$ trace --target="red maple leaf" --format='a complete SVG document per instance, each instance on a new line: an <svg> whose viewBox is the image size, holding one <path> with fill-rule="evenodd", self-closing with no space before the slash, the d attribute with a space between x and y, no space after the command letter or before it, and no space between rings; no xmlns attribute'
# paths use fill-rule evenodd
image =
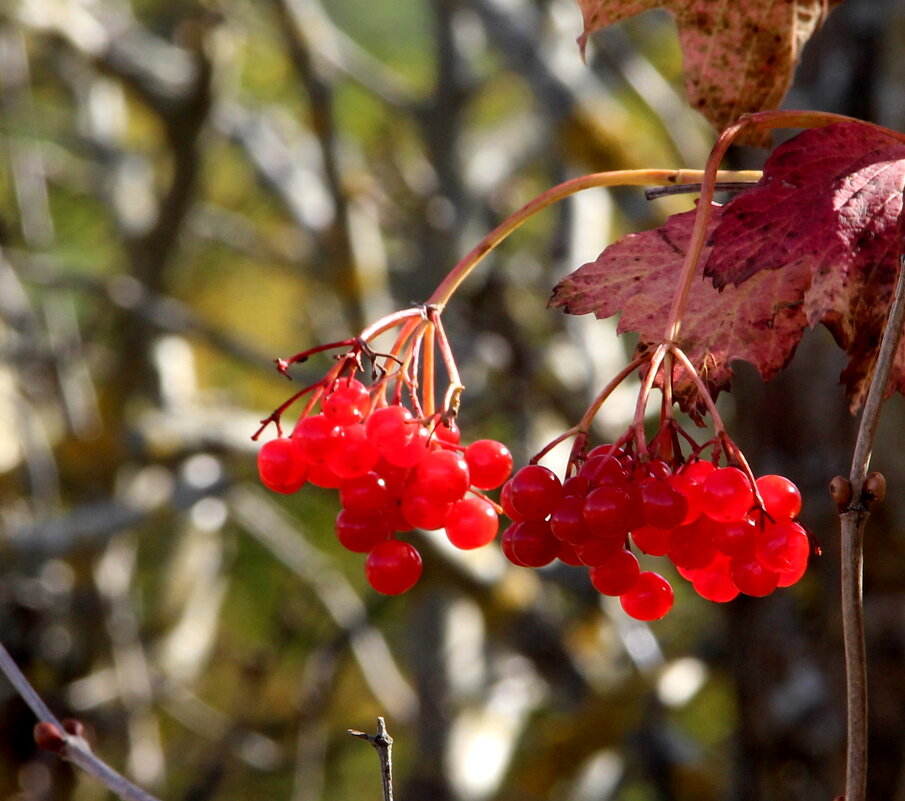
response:
<svg viewBox="0 0 905 801"><path fill-rule="evenodd" d="M717 130L722 130L745 113L778 108L791 83L795 66L805 43L822 22L828 8L842 0L796 0L773 2L710 0L578 0L584 22L584 31L579 40L582 51L590 34L606 26L656 7L666 8L675 16L684 60L687 92L690 104L705 115ZM764 143L762 135L751 134L747 141Z"/></svg>
<svg viewBox="0 0 905 801"><path fill-rule="evenodd" d="M842 376L853 409L862 405L872 375L874 358L885 325L902 249L900 222L905 174L905 136L872 125L852 122L804 132L778 148L765 163L763 178L757 186L737 196L725 209L713 234L714 246L705 270L717 286L744 285L753 277L769 270L808 276L808 285L800 302L809 325L824 324L851 359ZM905 345L898 352L889 390L905 391Z"/></svg>
<svg viewBox="0 0 905 801"><path fill-rule="evenodd" d="M762 270L737 287L728 286L719 292L699 271L685 310L678 344L685 352L714 396L730 386L732 359L743 359L754 364L767 380L789 361L808 323L801 309L801 297L809 281L808 274ZM644 352L661 341L694 221L694 211L673 215L661 228L626 236L609 246L595 261L584 265L555 286L549 305L573 314L594 313L600 319L621 312L617 332L639 332L638 352ZM681 367L674 368L674 393L682 408L699 418L704 405L694 381ZM719 225L724 208L714 205L709 230L711 234ZM702 263L710 252L709 244L702 255Z"/></svg>

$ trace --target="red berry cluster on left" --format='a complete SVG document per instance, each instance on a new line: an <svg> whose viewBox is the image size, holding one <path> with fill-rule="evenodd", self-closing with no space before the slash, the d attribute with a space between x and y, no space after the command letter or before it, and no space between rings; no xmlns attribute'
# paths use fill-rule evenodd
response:
<svg viewBox="0 0 905 801"><path fill-rule="evenodd" d="M445 529L447 537L457 548L472 549L491 543L498 531L498 509L482 492L500 487L512 470L512 457L505 445L490 439L477 440L466 447L460 444L460 429L437 415L418 421L409 409L398 403L377 406L369 388L352 376L335 380L321 396L320 410L311 409L299 419L290 437L282 437L266 442L258 453L260 481L274 491L291 494L307 483L338 490L342 508L336 519L336 537L351 552L366 553L365 576L374 589L389 596L405 592L415 584L423 571L420 554L411 544L397 538L396 534L414 529L432 530Z"/></svg>

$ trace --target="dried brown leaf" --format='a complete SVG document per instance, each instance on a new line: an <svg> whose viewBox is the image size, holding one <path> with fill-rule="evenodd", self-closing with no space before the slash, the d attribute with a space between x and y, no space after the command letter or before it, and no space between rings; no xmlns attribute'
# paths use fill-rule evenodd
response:
<svg viewBox="0 0 905 801"><path fill-rule="evenodd" d="M717 130L722 130L745 113L778 108L789 87L804 44L822 22L827 9L842 0L789 0L782 2L727 2L723 0L578 0L584 22L584 31L578 41L583 51L589 34L606 26L656 7L668 9L676 18L686 75L686 89L691 105L705 115ZM764 135L755 133L746 140L750 143L765 144Z"/></svg>

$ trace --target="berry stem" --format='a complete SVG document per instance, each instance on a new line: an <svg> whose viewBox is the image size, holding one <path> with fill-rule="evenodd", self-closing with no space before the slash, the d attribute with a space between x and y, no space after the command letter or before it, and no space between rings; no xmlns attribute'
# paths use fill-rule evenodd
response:
<svg viewBox="0 0 905 801"><path fill-rule="evenodd" d="M693 364L681 348L676 345L672 344L668 346L671 353L685 368L697 386L700 395L711 417L715 434L719 436L726 434L726 429L710 392L704 383Z"/></svg>
<svg viewBox="0 0 905 801"><path fill-rule="evenodd" d="M649 169L645 170L623 170L589 174L569 180L550 188L524 205L490 232L455 266L438 286L427 302L441 311L459 286L484 257L535 214L572 195L590 188L600 187L677 185L701 182L705 172L700 170ZM758 171L721 171L715 176L719 181L749 182L758 180L762 174Z"/></svg>
<svg viewBox="0 0 905 801"><path fill-rule="evenodd" d="M357 339L365 342L369 342L381 334L405 322L397 342L408 338L418 323L426 319L425 307L420 306L415 308L401 310L385 316L381 318L363 330Z"/></svg>
<svg viewBox="0 0 905 801"><path fill-rule="evenodd" d="M639 393L631 426L639 454L644 454L647 450L646 436L644 430L644 419L649 396L658 372L669 349L668 345L664 343L657 346L650 358L650 362Z"/></svg>
<svg viewBox="0 0 905 801"><path fill-rule="evenodd" d="M451 348L441 321L440 309L431 304L426 307L429 321L435 330L437 346L443 359L449 380L449 385L444 398L442 411L444 415L455 415L458 410L459 402L461 394L464 389Z"/></svg>
<svg viewBox="0 0 905 801"><path fill-rule="evenodd" d="M282 436L281 417L290 406L299 398L315 389L323 387L323 381L311 385L295 393L287 400L276 409L267 417L260 421L261 425L251 437L252 441L256 441L271 422L276 425L278 436Z"/></svg>
<svg viewBox="0 0 905 801"><path fill-rule="evenodd" d="M428 417L434 416L436 409L435 381L434 377L435 363L435 330L434 326L428 326L425 331L422 360L422 393L424 414Z"/></svg>
<svg viewBox="0 0 905 801"><path fill-rule="evenodd" d="M329 350L341 348L354 348L356 341L354 338L340 341L324 344L299 352L287 359L276 359L275 361L278 371L287 378L291 378L288 374L288 369L292 364L305 362L313 355Z"/></svg>
<svg viewBox="0 0 905 801"><path fill-rule="evenodd" d="M645 355L636 358L627 365L599 392L578 423L574 428L575 431L587 434L594 418L604 403L612 393L625 379L639 368L649 357Z"/></svg>

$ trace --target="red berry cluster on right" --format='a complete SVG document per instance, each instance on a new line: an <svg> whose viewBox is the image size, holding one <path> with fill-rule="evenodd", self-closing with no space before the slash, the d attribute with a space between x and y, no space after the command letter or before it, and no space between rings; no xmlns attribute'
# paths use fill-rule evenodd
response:
<svg viewBox="0 0 905 801"><path fill-rule="evenodd" d="M523 467L502 487L501 506L514 523L501 536L505 556L516 565L540 568L557 558L570 565L589 567L590 583L604 595L618 596L626 613L639 620L660 620L673 606L673 589L660 573L641 569L636 553L667 557L703 598L724 603L741 594L760 597L797 582L805 572L811 548L809 533L796 520L801 508L801 494L789 479L776 475L763 475L754 482L744 470L698 459L674 464L658 458L643 460L623 449L604 444L591 451L575 473L563 481L551 470L536 463Z"/></svg>

